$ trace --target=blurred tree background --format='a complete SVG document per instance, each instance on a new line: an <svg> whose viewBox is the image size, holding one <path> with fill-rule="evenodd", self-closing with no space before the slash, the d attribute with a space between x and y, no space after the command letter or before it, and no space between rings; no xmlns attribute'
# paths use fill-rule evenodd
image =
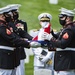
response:
<svg viewBox="0 0 75 75"><path fill-rule="evenodd" d="M51 21L52 25L52 28L58 30L62 27L60 26L58 18L59 11L58 10L62 7L66 8L71 10L75 8L75 0L58 0L58 4L57 5L51 4L50 5L49 0L0 0L0 7L7 6L5 5L12 4L21 4L21 6L19 10L20 15L20 19L21 19L27 22L28 26L28 30L35 29L39 29L40 27L39 23L38 16L40 13L47 12L51 14L53 18ZM29 64L26 64L26 75L33 75L33 55L32 57L31 55Z"/></svg>

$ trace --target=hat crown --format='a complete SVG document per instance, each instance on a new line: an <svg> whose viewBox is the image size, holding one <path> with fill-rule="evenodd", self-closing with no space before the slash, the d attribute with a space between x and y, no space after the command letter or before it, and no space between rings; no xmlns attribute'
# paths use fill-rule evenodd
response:
<svg viewBox="0 0 75 75"><path fill-rule="evenodd" d="M38 17L38 18L40 21L43 17L44 19L44 20L48 18L50 21L52 18L51 14L47 13L41 13Z"/></svg>
<svg viewBox="0 0 75 75"><path fill-rule="evenodd" d="M17 9L20 9L18 8L22 5L18 4L11 4L6 6L10 8L10 11Z"/></svg>
<svg viewBox="0 0 75 75"><path fill-rule="evenodd" d="M60 10L59 8L60 14L61 14L69 16L74 16L74 12L71 10L69 10L65 8L61 8Z"/></svg>
<svg viewBox="0 0 75 75"><path fill-rule="evenodd" d="M9 7L4 7L0 8L0 14L2 14L10 11Z"/></svg>
<svg viewBox="0 0 75 75"><path fill-rule="evenodd" d="M11 4L9 5L8 5L5 7L0 8L0 14L2 14L6 12L8 12L12 10L19 9L19 7L22 5L18 4Z"/></svg>

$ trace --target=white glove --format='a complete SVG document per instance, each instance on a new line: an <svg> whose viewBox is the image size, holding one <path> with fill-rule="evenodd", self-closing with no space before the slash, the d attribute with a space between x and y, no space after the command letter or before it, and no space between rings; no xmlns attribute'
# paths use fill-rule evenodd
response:
<svg viewBox="0 0 75 75"><path fill-rule="evenodd" d="M34 48L41 47L41 44L37 42L33 41L34 42L30 42L30 47Z"/></svg>
<svg viewBox="0 0 75 75"><path fill-rule="evenodd" d="M45 40L49 40L49 42L52 37L52 35L46 32L45 31L42 35L42 38Z"/></svg>

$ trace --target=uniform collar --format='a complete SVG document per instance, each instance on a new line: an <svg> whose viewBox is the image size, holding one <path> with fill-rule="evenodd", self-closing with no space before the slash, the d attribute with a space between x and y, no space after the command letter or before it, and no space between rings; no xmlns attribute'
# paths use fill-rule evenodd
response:
<svg viewBox="0 0 75 75"><path fill-rule="evenodd" d="M72 24L75 23L75 22L71 22L68 24L64 25L63 29L64 28L65 28L70 25L74 25Z"/></svg>

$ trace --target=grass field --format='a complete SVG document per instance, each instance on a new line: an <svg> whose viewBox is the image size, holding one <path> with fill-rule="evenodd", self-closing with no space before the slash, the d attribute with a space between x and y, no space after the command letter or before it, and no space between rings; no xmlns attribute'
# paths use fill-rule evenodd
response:
<svg viewBox="0 0 75 75"><path fill-rule="evenodd" d="M30 62L25 64L25 69L26 75L33 75L33 67L34 69L33 64L33 58L35 57L31 56L30 56L29 60L30 59L29 61Z"/></svg>
<svg viewBox="0 0 75 75"><path fill-rule="evenodd" d="M38 18L37 18L39 14L43 12L47 12L51 14L53 18L51 22L52 24L53 29L55 29L59 30L61 27L59 24L58 17L59 11L58 10L62 7L69 9L74 9L75 7L75 0L58 0L59 2L57 5L49 4L49 1L47 0L0 0L0 7L6 6L8 4L18 3L22 5L19 10L20 12L19 11L20 15L20 19L22 19L26 21L28 25L28 30L35 29L39 29L40 27L39 23ZM30 56L30 62L27 64L25 64L26 68L26 75L33 75L33 56Z"/></svg>

